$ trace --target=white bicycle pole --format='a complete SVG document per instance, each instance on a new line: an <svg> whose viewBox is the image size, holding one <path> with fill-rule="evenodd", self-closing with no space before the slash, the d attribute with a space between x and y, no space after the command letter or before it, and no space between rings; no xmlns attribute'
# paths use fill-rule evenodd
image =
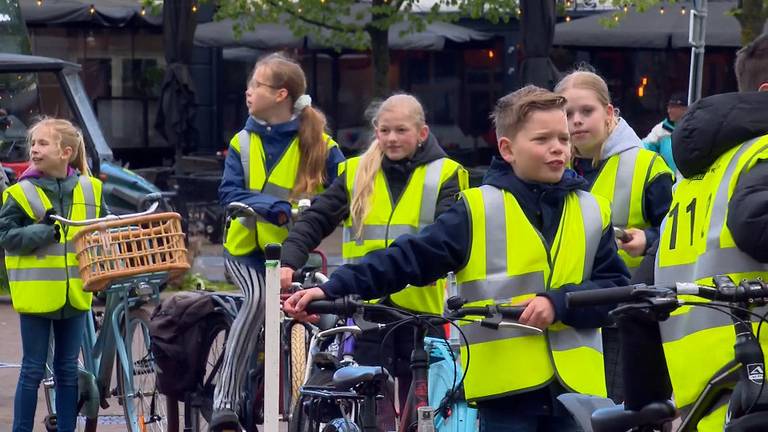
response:
<svg viewBox="0 0 768 432"><path fill-rule="evenodd" d="M280 298L280 254L281 248L279 244L268 244L265 249L266 282L265 295L265 343L264 376L264 432L278 432L280 389L280 325L281 321Z"/></svg>

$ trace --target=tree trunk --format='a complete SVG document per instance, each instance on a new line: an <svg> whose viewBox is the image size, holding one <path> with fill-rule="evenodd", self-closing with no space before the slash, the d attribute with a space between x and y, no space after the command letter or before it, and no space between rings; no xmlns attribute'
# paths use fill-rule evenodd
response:
<svg viewBox="0 0 768 432"><path fill-rule="evenodd" d="M741 0L739 3L739 12L736 17L741 26L741 41L743 47L761 35L768 15L768 5L766 5L765 0Z"/></svg>
<svg viewBox="0 0 768 432"><path fill-rule="evenodd" d="M368 26L367 31L371 40L371 54L374 72L373 95L374 99L387 97L389 91L389 75L390 57L388 39L389 29L382 30L373 26ZM383 5L383 0L373 0L372 6L379 6ZM372 14L372 21L383 18L380 14Z"/></svg>

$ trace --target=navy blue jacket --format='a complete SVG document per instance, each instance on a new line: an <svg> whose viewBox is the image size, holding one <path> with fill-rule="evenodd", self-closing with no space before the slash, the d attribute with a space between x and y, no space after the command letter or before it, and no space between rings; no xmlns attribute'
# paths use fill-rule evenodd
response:
<svg viewBox="0 0 768 432"><path fill-rule="evenodd" d="M424 285L444 276L447 272L460 270L469 259L471 224L470 217L463 202L458 202L417 235L403 235L387 248L369 253L359 263L343 266L336 270L322 289L330 299L349 294L358 294L367 299L379 298L403 289L407 284ZM586 188L587 182L572 171L567 171L560 182L555 185L526 183L517 177L507 162L494 158L483 183L495 186L514 194L530 222L541 232L547 243L551 243L556 233L562 212L565 196L573 190ZM538 294L548 297L554 305L556 320L578 328L593 328L607 324L609 307L599 307L570 310L565 307L565 293L587 289L626 285L628 281L628 270L618 255L611 225L603 233L589 280L579 284L567 285L555 290Z"/></svg>
<svg viewBox="0 0 768 432"><path fill-rule="evenodd" d="M230 146L225 163L222 181L219 187L219 200L221 205L226 207L230 202L241 202L250 206L261 216L271 223L278 225L281 214L285 216L284 220L288 220L291 215L291 204L271 195L250 191L245 186L244 169L240 159L240 154ZM249 117L245 125L245 129L260 136L264 151L267 171L270 172L298 133L300 121L296 118L284 123L270 125ZM337 146L329 151L326 163L326 173L324 186L328 187L337 176L337 165L345 160L343 155ZM248 256L234 257L224 250L225 257L239 261L256 268L264 268L264 256L259 250Z"/></svg>

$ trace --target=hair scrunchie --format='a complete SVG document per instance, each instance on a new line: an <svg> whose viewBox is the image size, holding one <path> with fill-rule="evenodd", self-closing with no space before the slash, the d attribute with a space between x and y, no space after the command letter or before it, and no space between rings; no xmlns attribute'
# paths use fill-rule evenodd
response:
<svg viewBox="0 0 768 432"><path fill-rule="evenodd" d="M299 112L303 111L306 107L311 106L312 100L310 96L306 94L304 94L297 98L294 104L294 110L295 112Z"/></svg>

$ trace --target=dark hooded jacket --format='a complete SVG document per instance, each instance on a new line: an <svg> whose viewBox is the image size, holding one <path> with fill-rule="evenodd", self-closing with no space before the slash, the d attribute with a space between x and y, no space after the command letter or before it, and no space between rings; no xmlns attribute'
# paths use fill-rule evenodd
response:
<svg viewBox="0 0 768 432"><path fill-rule="evenodd" d="M357 264L342 266L333 273L329 282L322 287L328 297L335 298L350 294L358 294L367 299L379 298L403 289L407 284L421 286L432 282L448 273L462 268L469 258L471 223L465 203L459 202L437 218L435 222L416 235L402 235L388 248L370 253ZM518 178L507 163L499 159L494 159L483 182L513 193L531 223L541 232L547 243L551 243L556 233L563 207L565 197L569 192L586 187L586 181L568 169L558 184L527 183ZM628 281L628 270L618 255L611 225L609 226L600 241L592 272L588 280L579 285L566 285L557 290L539 294L550 298L555 308L556 320L578 328L589 328L600 327L606 323L608 308L589 308L569 310L565 308L565 293L587 289L625 285Z"/></svg>
<svg viewBox="0 0 768 432"><path fill-rule="evenodd" d="M747 92L716 95L702 99L691 106L673 133L673 154L679 170L685 178L706 172L716 159L733 147L768 133L768 92ZM768 161L760 161L750 171L739 178L728 207L727 224L738 248L760 262L768 262L768 250L765 246L768 242Z"/></svg>
<svg viewBox="0 0 768 432"><path fill-rule="evenodd" d="M471 236L471 221L465 204L459 201L418 234L401 236L388 248L370 253L357 264L342 266L332 274L330 280L322 288L330 299L355 293L367 299L376 298L399 291L408 284L425 285L446 274L464 267L469 257ZM587 181L568 169L558 184L526 183L516 176L508 163L494 158L483 182L510 192L514 195L531 224L541 233L547 243L551 243L556 235L566 195L574 190L587 188ZM612 307L599 307L570 310L565 307L565 293L603 287L622 286L628 283L628 270L618 254L611 224L601 237L590 279L580 284L566 285L557 290L538 294L550 298L555 310L555 320L579 328L591 328L603 326L608 322L608 312ZM554 397L564 391L558 383L554 382L547 386L521 394L480 402L484 404L502 404L507 412L531 415L563 415Z"/></svg>
<svg viewBox="0 0 768 432"><path fill-rule="evenodd" d="M331 234L348 216L350 206L346 184L346 174L342 173L325 192L315 197L309 209L305 210L301 217L290 231L289 235L283 244L281 264L295 270L303 266L307 260L308 252L316 248L324 238ZM402 194L413 171L418 167L447 156L434 136L430 134L426 142L419 147L412 158L399 161L391 161L385 157L382 161L382 168L392 199L396 202ZM435 218L447 210L455 203L459 188L458 174L454 174L443 185L438 196L435 212Z"/></svg>

